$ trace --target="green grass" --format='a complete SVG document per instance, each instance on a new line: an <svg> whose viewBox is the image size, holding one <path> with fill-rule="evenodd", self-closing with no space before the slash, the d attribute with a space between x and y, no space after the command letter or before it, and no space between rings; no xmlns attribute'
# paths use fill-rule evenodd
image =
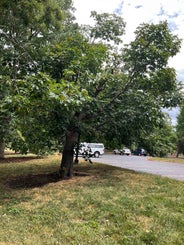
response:
<svg viewBox="0 0 184 245"><path fill-rule="evenodd" d="M81 245L114 245L118 244L127 245L158 245L180 245L184 245L184 183L178 181L146 174L142 174L110 166L99 164L92 164L82 163L75 167L78 174L71 179L61 181L57 179L57 173L60 162L60 157L56 155L40 159L29 159L29 161L2 163L0 165L0 239L0 244L32 244L40 245L44 244Z"/></svg>
<svg viewBox="0 0 184 245"><path fill-rule="evenodd" d="M157 161L161 161L175 163L179 163L184 164L184 159L183 155L177 158L175 157L167 157L163 158L157 157L150 157L150 160Z"/></svg>

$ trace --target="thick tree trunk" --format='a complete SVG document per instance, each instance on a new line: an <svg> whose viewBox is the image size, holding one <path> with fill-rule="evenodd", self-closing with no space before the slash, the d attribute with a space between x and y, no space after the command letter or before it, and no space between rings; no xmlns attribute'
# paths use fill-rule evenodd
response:
<svg viewBox="0 0 184 245"><path fill-rule="evenodd" d="M180 154L183 152L183 142L180 140L179 139L177 146L177 152L176 156L178 159L179 155Z"/></svg>
<svg viewBox="0 0 184 245"><path fill-rule="evenodd" d="M59 172L62 179L66 178L67 177L72 177L73 171L73 163L74 151L74 147L77 141L78 137L78 132L69 131L69 129L66 134L66 139L63 151L62 157L61 164Z"/></svg>
<svg viewBox="0 0 184 245"><path fill-rule="evenodd" d="M5 144L4 142L0 142L0 158L4 158Z"/></svg>

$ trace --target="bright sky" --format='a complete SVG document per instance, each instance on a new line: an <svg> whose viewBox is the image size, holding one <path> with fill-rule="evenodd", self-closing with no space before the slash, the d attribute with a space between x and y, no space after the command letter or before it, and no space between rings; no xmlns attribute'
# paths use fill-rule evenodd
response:
<svg viewBox="0 0 184 245"><path fill-rule="evenodd" d="M73 0L74 6L76 9L75 15L79 24L90 24L90 12L94 10L100 13L106 12L111 13L115 13L121 15L126 23L126 34L123 40L127 43L134 39L134 32L136 28L142 23L158 23L167 20L170 28L173 34L177 34L179 38L183 39L183 43L179 54L170 60L170 66L176 69L178 79L184 82L184 0L121 0ZM174 118L176 116L177 110L173 111L171 117ZM172 123L175 124L175 122Z"/></svg>

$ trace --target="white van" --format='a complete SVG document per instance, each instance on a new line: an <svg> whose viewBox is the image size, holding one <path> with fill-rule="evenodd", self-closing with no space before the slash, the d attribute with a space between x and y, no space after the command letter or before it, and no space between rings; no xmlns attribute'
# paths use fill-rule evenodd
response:
<svg viewBox="0 0 184 245"><path fill-rule="evenodd" d="M103 143L88 143L88 147L90 148L92 156L93 156L98 158L99 156L104 154L104 152L105 148Z"/></svg>
<svg viewBox="0 0 184 245"><path fill-rule="evenodd" d="M99 156L104 154L104 152L105 148L103 143L89 143L83 142L85 143L80 143L79 155L82 155L86 152L84 151L89 151L91 156L98 158Z"/></svg>

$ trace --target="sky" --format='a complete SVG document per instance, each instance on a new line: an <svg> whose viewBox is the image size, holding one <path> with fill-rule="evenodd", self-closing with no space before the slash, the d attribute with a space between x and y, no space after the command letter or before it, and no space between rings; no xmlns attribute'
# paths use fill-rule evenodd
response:
<svg viewBox="0 0 184 245"><path fill-rule="evenodd" d="M126 33L123 39L123 43L128 43L134 39L134 32L138 26L142 23L152 23L156 24L162 21L168 20L169 27L173 34L179 35L177 36L183 40L182 46L179 53L169 61L169 66L175 68L177 76L177 79L184 82L184 18L184 0L125 0L73 0L74 6L76 9L75 14L78 24L90 24L92 20L90 16L91 11L95 10L99 13L107 12L108 13L115 13L123 17L123 18L126 23ZM176 117L178 113L178 109L174 109L168 112L172 119L173 126L176 124Z"/></svg>

